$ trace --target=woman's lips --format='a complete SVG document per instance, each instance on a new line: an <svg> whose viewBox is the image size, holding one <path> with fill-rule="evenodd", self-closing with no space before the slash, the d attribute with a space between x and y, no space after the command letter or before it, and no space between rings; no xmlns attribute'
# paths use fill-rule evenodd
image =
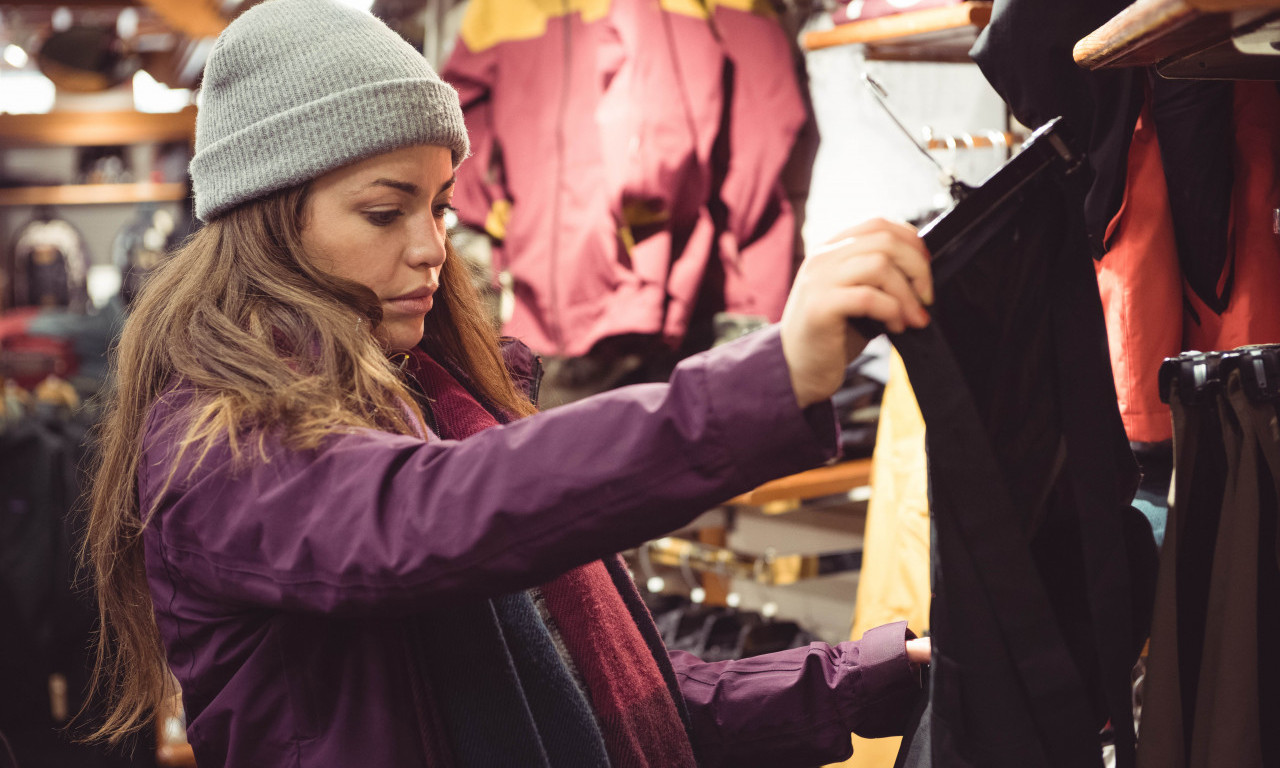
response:
<svg viewBox="0 0 1280 768"><path fill-rule="evenodd" d="M404 295L384 300L385 304L398 313L408 315L424 315L428 313L433 305L434 288L425 288Z"/></svg>

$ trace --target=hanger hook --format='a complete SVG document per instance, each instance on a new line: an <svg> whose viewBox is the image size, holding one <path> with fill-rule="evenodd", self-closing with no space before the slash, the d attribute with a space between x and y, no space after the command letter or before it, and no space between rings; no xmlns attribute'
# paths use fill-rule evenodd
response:
<svg viewBox="0 0 1280 768"><path fill-rule="evenodd" d="M919 152L927 158L929 162L946 175L946 171L937 160L928 150L927 142L922 146L891 109L887 102L888 94L884 87L868 72L864 71L862 75L863 82L867 85L877 104L898 129ZM926 127L931 135L932 130Z"/></svg>
<svg viewBox="0 0 1280 768"><path fill-rule="evenodd" d="M650 549L656 543L651 541L644 544L638 548L637 557L641 572L645 578L645 588L652 593L661 593L665 588L665 580L657 574L652 565Z"/></svg>
<svg viewBox="0 0 1280 768"><path fill-rule="evenodd" d="M680 571L690 591L690 601L696 604L701 604L705 599L705 590L693 572L690 562L692 545L681 549L679 560Z"/></svg>

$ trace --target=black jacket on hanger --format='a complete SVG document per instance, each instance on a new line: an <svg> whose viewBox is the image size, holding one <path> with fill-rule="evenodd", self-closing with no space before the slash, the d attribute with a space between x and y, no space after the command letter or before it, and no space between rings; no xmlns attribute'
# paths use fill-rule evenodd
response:
<svg viewBox="0 0 1280 768"><path fill-rule="evenodd" d="M1129 5L1129 0L995 0L990 21L970 53L996 91L1005 99L1013 115L1026 126L1039 126L1059 116L1087 151L1089 160L1084 185L1089 189L1085 202L1087 232L1096 257L1102 257L1106 228L1122 204L1129 144L1142 103L1145 72L1139 68L1088 71L1075 64L1072 51L1077 42Z"/></svg>
<svg viewBox="0 0 1280 768"><path fill-rule="evenodd" d="M1234 176L1232 167L1234 140L1231 82L1164 80L1142 67L1089 71L1074 63L1073 45L1129 5L1129 0L994 0L992 19L970 52L990 83L1008 104L1014 116L1027 125L1040 125L1059 115L1087 151L1090 189L1084 200L1086 226L1095 257L1101 258L1106 251L1105 234L1123 199L1130 142L1145 97L1150 92L1153 118L1160 140L1180 260L1190 288L1215 312L1225 311L1231 288L1231 265L1228 255L1228 227Z"/></svg>
<svg viewBox="0 0 1280 768"><path fill-rule="evenodd" d="M1121 423L1109 366L1101 305L1086 242L1076 164L1059 135L1038 137L979 190L922 234L933 253L937 300L930 327L894 336L926 423L933 539L933 656L928 704L918 734L905 741L898 764L977 767L1102 766L1100 733L1109 720L1114 726L1118 767L1135 764L1128 678L1146 632L1154 575L1154 541L1144 519L1130 507L1138 477Z"/></svg>

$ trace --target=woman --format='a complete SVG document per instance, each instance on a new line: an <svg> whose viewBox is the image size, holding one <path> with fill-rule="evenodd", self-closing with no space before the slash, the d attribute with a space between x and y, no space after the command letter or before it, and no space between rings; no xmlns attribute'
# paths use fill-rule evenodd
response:
<svg viewBox="0 0 1280 768"><path fill-rule="evenodd" d="M837 451L830 397L862 340L849 331L847 318L866 315L896 330L928 323L919 296L930 297L927 254L910 228L879 221L862 225L804 265L781 326L684 362L669 383L616 391L534 416L535 362L526 349L494 338L450 249L444 224L457 166L469 152L456 95L409 46L371 16L325 0L269 0L240 16L218 39L206 69L191 171L202 228L156 273L138 298L117 353L118 384L103 428L86 552L95 571L104 630L99 643L99 681L111 707L98 737L115 740L146 723L172 671L182 686L191 743L201 766L324 765L651 766L816 764L848 755L850 729L879 736L899 730L918 689L910 663L928 661L928 646L895 625L874 630L858 643L814 646L738 662L711 664L665 650L614 553L684 525L705 509L766 480L823 463Z"/></svg>

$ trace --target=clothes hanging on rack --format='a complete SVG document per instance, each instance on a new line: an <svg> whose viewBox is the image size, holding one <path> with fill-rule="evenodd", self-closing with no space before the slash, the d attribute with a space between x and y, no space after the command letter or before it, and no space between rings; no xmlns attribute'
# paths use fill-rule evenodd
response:
<svg viewBox="0 0 1280 768"><path fill-rule="evenodd" d="M1143 70L1134 69L1085 70L1075 64L1071 54L1074 44L1131 4L1129 0L994 0L991 19L970 52L992 86L1008 104L1013 115L1026 126L1039 126L1059 116L1085 152L1093 178L1082 182L1088 190L1083 202L1089 242L1096 256L1103 254L1104 231L1120 206L1125 186L1123 171L1134 124L1142 102Z"/></svg>
<svg viewBox="0 0 1280 768"><path fill-rule="evenodd" d="M929 629L929 510L927 492L927 460L925 452L925 425L900 356L894 352L890 364L890 379L885 388L873 462L871 485L873 493L868 505L864 544L865 556L859 579L851 637L856 637L872 627L891 622L905 620L913 631L923 633Z"/></svg>
<svg viewBox="0 0 1280 768"><path fill-rule="evenodd" d="M730 81L728 123L728 156L716 163L727 163L717 194L725 209L717 250L724 277L723 299L726 312L765 317L771 322L780 319L792 281L794 270L791 258L795 236L795 217L782 180L783 170L809 114L800 90L792 44L769 3L750 0L710 3L714 11L711 21L727 58L726 79Z"/></svg>
<svg viewBox="0 0 1280 768"><path fill-rule="evenodd" d="M929 573L930 533L924 424L900 356L895 351L891 357L891 374L885 388L877 437L871 485L874 491L868 505L864 546L866 556L859 580L851 639L884 622L907 620L909 627L919 634L928 634L931 593ZM900 737L872 740L853 735L854 755L842 768L880 768L891 764L901 745Z"/></svg>
<svg viewBox="0 0 1280 768"><path fill-rule="evenodd" d="M1147 101L1160 148L1178 261L1188 289L1213 312L1220 315L1228 307L1234 281L1234 259L1230 258L1234 166L1234 84L1229 81L1174 81L1152 76L1149 81Z"/></svg>
<svg viewBox="0 0 1280 768"><path fill-rule="evenodd" d="M546 10L534 3L507 3L495 0L470 4L454 52L442 74L458 91L473 145L489 166L473 161L459 167L459 189L480 183L485 192L464 192L456 200L462 221L483 226L492 215L506 235L495 268L512 273L516 305L506 328L542 352L584 353L599 337L634 329L653 331L660 325L658 311L636 296L649 290L618 256L626 251L606 199L599 192L604 182L604 159L600 142L589 128L599 104L599 68L593 57L607 31L603 18L607 5L584 3ZM470 207L477 197L500 207Z"/></svg>
<svg viewBox="0 0 1280 768"><path fill-rule="evenodd" d="M1259 768L1280 762L1280 737L1273 725L1280 716L1280 667L1269 648L1280 627L1280 536L1277 531L1277 500L1280 496L1280 438L1276 431L1280 346L1246 348L1229 353L1190 353L1167 361L1161 368L1161 391L1174 413L1175 486L1162 560L1145 684L1139 758L1141 768L1206 768L1219 765Z"/></svg>
<svg viewBox="0 0 1280 768"><path fill-rule="evenodd" d="M543 353L580 357L604 339L635 334L659 337L675 349L685 339L696 314L707 319L721 309L778 319L793 275L794 219L780 181L782 168L807 116L788 39L770 10L757 4L607 0L567 5L552 11L523 0L485 0L469 5L459 42L442 75L459 90L476 157L460 168L456 203L463 221L503 239L493 267L512 277L515 305L506 329Z"/></svg>
<svg viewBox="0 0 1280 768"><path fill-rule="evenodd" d="M139 206L133 218L118 233L112 244L112 262L121 272L121 295L125 304L130 304L151 271L155 269L175 244L174 234L177 223L169 212L151 204L144 204Z"/></svg>
<svg viewBox="0 0 1280 768"><path fill-rule="evenodd" d="M873 462L871 485L873 492L868 504L864 540L865 558L859 577L851 640L880 624L905 620L916 634L928 633L931 596L929 572L930 536L925 425L900 356L896 352L891 355L889 380L885 387ZM853 736L854 754L840 768L883 768L892 764L901 744L898 738L869 740Z"/></svg>
<svg viewBox="0 0 1280 768"><path fill-rule="evenodd" d="M75 506L83 488L80 472L86 461L86 437L92 421L89 409L70 410L76 398L65 383L47 382L33 394L8 398L0 411L0 625L0 680L4 680L0 704L0 730L8 739L21 766L55 765L70 768L114 768L147 763L146 748L131 755L128 750L108 754L103 748L74 743L64 727L85 701L92 662L90 643L98 613L91 598L76 588L75 545L84 525L83 510ZM91 718L102 715L95 706L86 715Z"/></svg>
<svg viewBox="0 0 1280 768"><path fill-rule="evenodd" d="M1195 135L1194 127L1181 129L1169 143L1181 150L1166 149L1165 131L1156 125L1154 104L1143 113L1135 129L1129 157L1124 202L1107 231L1108 253L1097 265L1099 283L1107 313L1112 366L1129 439L1150 444L1172 438L1169 408L1160 401L1157 377L1161 361L1188 349L1228 349L1247 344L1280 342L1280 303L1273 301L1273 287L1280 284L1280 240L1272 232L1271 214L1280 204L1280 138L1273 129L1280 119L1280 97L1270 83L1235 83L1231 94L1232 130L1227 142L1232 173L1223 174L1212 145L1204 152L1194 149L1180 134ZM1221 194L1201 199L1201 190L1219 187L1225 174L1231 188L1224 205ZM1195 247L1196 256L1188 258L1186 242L1219 242L1222 248ZM1209 133L1217 136L1219 116L1207 115ZM1195 217L1177 216L1188 209L1199 209ZM1174 172L1165 162L1180 157Z"/></svg>
<svg viewBox="0 0 1280 768"><path fill-rule="evenodd" d="M615 0L609 4L607 44L600 55L603 93L593 129L604 145L609 178L603 192L626 233L627 258L648 289L667 293L652 304L658 315L658 334L677 345L687 332L713 260L723 221L717 221L711 203L721 182L714 169L727 153L724 118L733 94L725 85L731 80L731 67L702 2L646 2Z"/></svg>
<svg viewBox="0 0 1280 768"><path fill-rule="evenodd" d="M899 763L911 766L1101 766L1101 730L1108 719L1115 728L1118 766L1135 764L1128 675L1146 634L1142 607L1150 602L1142 586L1155 557L1149 526L1129 505L1138 479L1118 414L1104 346L1105 331L1081 215L1082 191L1070 173L1079 161L1052 128L1044 129L1004 168L921 234L933 252L937 300L932 326L892 337L911 379L927 428L931 511L934 525L932 630L934 654L924 729L904 743Z"/></svg>
<svg viewBox="0 0 1280 768"><path fill-rule="evenodd" d="M51 375L66 378L75 376L79 367L79 360L71 340L32 332L31 327L41 316L41 309L25 307L0 314L0 379L12 379L19 387L32 388Z"/></svg>

